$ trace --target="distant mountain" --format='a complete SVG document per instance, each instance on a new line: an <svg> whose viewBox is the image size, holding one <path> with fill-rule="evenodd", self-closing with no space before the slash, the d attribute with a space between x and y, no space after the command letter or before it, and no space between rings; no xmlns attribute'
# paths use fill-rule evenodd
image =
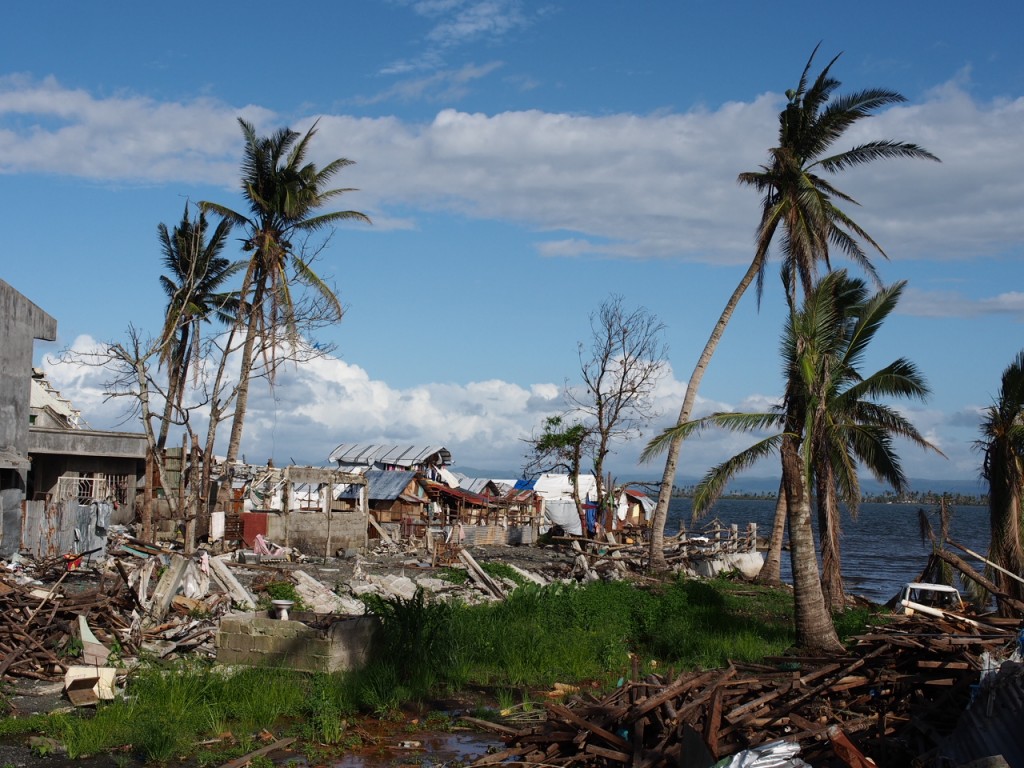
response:
<svg viewBox="0 0 1024 768"><path fill-rule="evenodd" d="M464 475L471 478L500 479L518 479L522 477L522 470L494 469L483 469L455 464L450 468L454 473Z"/></svg>
<svg viewBox="0 0 1024 768"><path fill-rule="evenodd" d="M987 493L987 487L978 479L937 479L909 478L909 486L912 491L919 492L949 493L975 496ZM727 493L741 493L760 494L777 492L780 480L779 476L757 477L744 477L736 479L728 485ZM879 483L870 477L861 477L861 493L879 494L891 489L887 486ZM694 486L701 478L693 477L691 478L677 478L676 486ZM659 477L653 482L659 482ZM634 481L641 481L639 477Z"/></svg>
<svg viewBox="0 0 1024 768"><path fill-rule="evenodd" d="M987 488L979 478L969 479L957 479L953 478L939 479L910 478L909 483L911 491L976 495L987 494ZM744 475L729 484L727 493L747 493L754 494L773 493L778 490L779 476L748 477ZM469 477L495 479L516 479L521 477L521 470L483 469L454 465L453 470ZM661 479L661 472L626 474L616 476L616 481L643 484L658 484ZM884 492L889 489L869 476L861 478L862 493L875 494ZM676 485L682 487L695 485L701 479L695 476L689 477L677 477Z"/></svg>

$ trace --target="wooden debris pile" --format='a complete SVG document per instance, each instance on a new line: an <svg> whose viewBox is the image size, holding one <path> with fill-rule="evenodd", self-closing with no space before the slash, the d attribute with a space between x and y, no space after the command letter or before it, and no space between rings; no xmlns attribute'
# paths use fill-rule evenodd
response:
<svg viewBox="0 0 1024 768"><path fill-rule="evenodd" d="M218 585L211 590L208 577L193 560L171 552L153 551L146 559L136 556L109 558L103 568L68 568L49 584L27 576L29 569L36 574L49 575L52 563L27 564L22 573L4 575L0 580L0 659L0 678L15 677L54 681L62 679L71 667L82 664L91 641L107 653L112 651L123 661L144 652L161 657L199 652L214 655L214 638L219 617L231 607L232 596Z"/></svg>
<svg viewBox="0 0 1024 768"><path fill-rule="evenodd" d="M48 680L61 679L71 663L72 648L80 644L78 637L79 615L85 615L91 627L104 627L96 630L97 637L112 642L131 625L124 615L130 608L125 595L110 592L103 583L94 588L77 591L64 590L63 574L52 587L43 588L0 582L0 613L4 618L0 625L0 677L11 676ZM136 650L127 637L121 645L132 651Z"/></svg>
<svg viewBox="0 0 1024 768"><path fill-rule="evenodd" d="M845 655L773 658L765 665L735 663L722 670L688 672L674 677L640 676L635 667L633 678L603 698L580 694L564 703L546 703L546 720L505 734L507 749L474 761L476 768L511 760L520 765L629 766L636 768L703 764L779 740L799 743L801 758L813 765L836 764L858 765L856 754L863 753L882 765L905 764L934 748L943 735L949 733L966 706L979 677L983 652L1006 656L1016 637L1009 629L914 617L901 618L860 638Z"/></svg>
<svg viewBox="0 0 1024 768"><path fill-rule="evenodd" d="M618 578L627 573L643 575L649 571L650 545L645 539L646 531L639 529L603 533L593 540L576 536L560 535L552 536L551 540L572 550L577 556L567 574L584 581L602 578ZM688 533L684 531L664 539L664 553L666 562L673 570L706 575L711 574L700 572L700 564L724 559L741 554L757 552L758 543L756 524L741 530L737 525L726 525L717 520L711 520L698 532Z"/></svg>

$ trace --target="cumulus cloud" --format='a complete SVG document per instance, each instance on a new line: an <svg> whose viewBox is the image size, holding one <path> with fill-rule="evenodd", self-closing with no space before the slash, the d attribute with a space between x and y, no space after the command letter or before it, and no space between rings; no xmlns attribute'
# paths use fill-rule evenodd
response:
<svg viewBox="0 0 1024 768"><path fill-rule="evenodd" d="M51 77L37 81L22 75L0 76L0 174L32 173L69 175L91 180L125 183L149 183L188 179L197 182L223 183L237 175L239 139L236 117L240 115L261 124L269 120L270 112L260 107L232 106L201 97L188 102L164 102L129 94L100 98L85 91L67 88Z"/></svg>
<svg viewBox="0 0 1024 768"><path fill-rule="evenodd" d="M363 368L328 355L297 365L282 365L272 389L256 379L250 393L242 450L248 462L323 464L336 446L342 443L393 443L442 444L453 452L456 462L465 466L517 472L523 467L528 441L547 417L565 412L561 386L548 381L525 386L494 379L459 384L434 382L401 389L371 378ZM46 357L43 363L50 379L81 413L91 428L140 431L135 400L130 397L110 398L110 392L125 390L112 385L119 372L99 365L107 345L87 336L79 336L65 354ZM633 475L641 451L650 437L673 424L687 384L674 378L670 368L655 392L654 405L660 415L638 439L614 445L610 468ZM683 461L688 473L699 473L749 444L750 437L714 430L684 446ZM771 402L771 397L753 395L743 403L735 404L698 398L695 417L718 411L757 408ZM217 451L224 452L230 424L225 422L219 434ZM192 423L203 434L206 413L201 409ZM658 459L639 470L646 475L660 472Z"/></svg>
<svg viewBox="0 0 1024 768"><path fill-rule="evenodd" d="M767 93L755 99L681 113L582 115L530 111L483 114L444 109L430 123L410 123L394 117L321 116L314 158L321 163L342 155L357 162L344 172L344 182L358 188L358 207L373 214L379 226L412 226L410 210L455 212L468 218L509 220L537 231L536 246L544 254L622 258L663 258L740 263L749 258L750 222L756 220L757 195L734 182L739 172L756 168L767 158L781 96ZM1016 204L1024 194L1024 99L980 103L952 83L920 103L887 110L850 135L851 142L886 137L918 142L942 158L942 164L904 159L851 170L843 177L843 188L867 203L855 216L895 258L966 258L1001 253L1024 236L1024 222ZM244 115L264 131L276 127L276 115L257 107L230 105L206 99L166 104L130 94L101 98L54 81L9 77L0 80L0 171L7 173L58 173L118 184L173 181L234 186L240 148L236 116ZM312 115L292 126L301 130L312 124Z"/></svg>
<svg viewBox="0 0 1024 768"><path fill-rule="evenodd" d="M971 298L955 291L930 291L907 288L898 308L898 313L922 317L957 317L962 318L984 316L1003 316L1019 321L1024 320L1024 292L1010 291L988 297Z"/></svg>

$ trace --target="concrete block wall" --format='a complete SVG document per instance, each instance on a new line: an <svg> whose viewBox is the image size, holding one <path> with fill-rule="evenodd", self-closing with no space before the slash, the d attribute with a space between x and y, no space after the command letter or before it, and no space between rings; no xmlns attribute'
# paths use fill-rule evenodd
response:
<svg viewBox="0 0 1024 768"><path fill-rule="evenodd" d="M326 632L296 620L283 621L270 617L265 613L230 614L222 618L216 637L217 661L224 664L236 664L252 666L283 667L299 671L328 673L359 668L366 663L377 619L366 617L345 618L333 623Z"/></svg>
<svg viewBox="0 0 1024 768"><path fill-rule="evenodd" d="M467 546L511 545L530 544L534 542L533 528L529 526L518 526L504 527L497 525L489 525L479 526L467 525L462 528L462 543Z"/></svg>
<svg viewBox="0 0 1024 768"><path fill-rule="evenodd" d="M328 528L327 516L321 511L293 511L288 514L268 514L266 537L275 543L283 545L287 538L290 546L298 545L304 554L322 557L326 555L333 557L336 553L351 554L365 550L367 538L366 528L367 524L366 516L357 511L346 511L332 510L330 518L330 552L326 553Z"/></svg>

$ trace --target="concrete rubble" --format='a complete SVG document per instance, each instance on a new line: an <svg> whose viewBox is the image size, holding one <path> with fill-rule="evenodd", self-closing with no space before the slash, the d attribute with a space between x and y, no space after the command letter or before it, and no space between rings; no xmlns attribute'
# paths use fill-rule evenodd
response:
<svg viewBox="0 0 1024 768"><path fill-rule="evenodd" d="M432 599L471 602L502 600L517 584L483 566L491 559L530 584L624 578L643 569L642 545L557 539L545 546L448 549L443 562L391 541L366 554L315 562L291 548L270 561L203 549L187 556L175 546L144 543L122 530L110 534L106 551L82 559L18 557L0 565L0 679L56 683L73 706L91 706L115 696L140 655L166 659L201 655L225 664L274 664L317 673L355 668L366 662L375 625L362 600L368 595L411 600L421 589ZM729 669L632 678L603 700L584 693L545 706L545 720L519 729L503 726L507 749L476 761L477 767L512 758L527 766L573 761L583 754L594 765L656 764L653 755L672 755L681 760L696 736L715 758L780 742L799 742L812 764L838 756L848 765L866 765L859 750L911 756L968 751L965 738L944 745L937 736L950 733L976 688L981 658L1001 657L1018 643L1019 620L988 619L985 625L948 613L941 618L902 617L855 640L856 644L840 656L766 659L762 665L732 665Z"/></svg>
<svg viewBox="0 0 1024 768"><path fill-rule="evenodd" d="M81 558L36 559L21 553L0 564L0 609L7 620L0 625L0 680L65 681L65 695L77 705L95 703L116 688L140 655L163 659L200 655L213 659L239 661L240 646L228 650L226 626L265 639L244 642L269 649L274 632L310 638L313 644L340 636L339 621L365 615L364 595L409 599L420 589L435 599L459 599L468 603L500 599L515 584L490 579L467 551L453 564L437 567L419 558L423 553L388 542L375 551L352 558L313 562L292 548L267 561L245 551L221 553L201 549L187 557L178 546L143 542L122 528L111 531L106 550ZM536 560L537 569L516 568L535 583L573 576L568 559L551 550ZM293 610L289 621L279 621L271 604L274 585L287 585L302 610ZM322 653L301 661L300 668L327 668L362 658L350 649L331 661ZM461 569L471 573L461 584L441 577L443 568ZM372 619L365 619L357 634L365 644Z"/></svg>

